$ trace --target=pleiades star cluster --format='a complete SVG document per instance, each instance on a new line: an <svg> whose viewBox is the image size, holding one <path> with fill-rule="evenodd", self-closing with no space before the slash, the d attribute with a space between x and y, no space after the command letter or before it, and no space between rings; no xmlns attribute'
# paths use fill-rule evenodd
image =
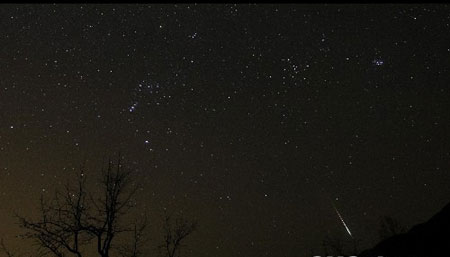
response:
<svg viewBox="0 0 450 257"><path fill-rule="evenodd" d="M40 194L49 197L85 163L87 176L95 177L107 159L121 153L128 168L134 170L140 184L138 207L151 215L150 227L164 210L179 211L198 220L199 228L186 242L185 257L270 257L279 256L290 257L323 255L322 242L326 236L358 240L361 250L378 242L379 217L391 216L407 227L425 221L450 201L450 166L450 9L448 5L277 4L259 4L133 4L27 4L2 4L0 11L0 233L9 246L31 251L34 247L15 236L21 232L13 213L36 215ZM158 241L158 227L153 225L150 246Z"/></svg>

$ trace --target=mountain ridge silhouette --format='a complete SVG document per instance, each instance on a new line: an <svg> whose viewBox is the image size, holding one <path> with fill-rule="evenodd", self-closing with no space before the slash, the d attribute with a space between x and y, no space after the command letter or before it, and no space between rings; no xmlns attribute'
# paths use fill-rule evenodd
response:
<svg viewBox="0 0 450 257"><path fill-rule="evenodd" d="M450 256L450 202L437 213L431 217L428 221L415 225L407 232L395 235L380 242L372 248L361 252L357 257L376 257L380 256L387 257L437 257Z"/></svg>

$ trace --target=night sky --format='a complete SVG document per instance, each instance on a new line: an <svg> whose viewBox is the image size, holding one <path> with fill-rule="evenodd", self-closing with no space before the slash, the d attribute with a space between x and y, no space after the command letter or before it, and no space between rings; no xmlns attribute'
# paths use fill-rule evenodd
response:
<svg viewBox="0 0 450 257"><path fill-rule="evenodd" d="M107 158L120 152L143 186L139 193L141 206L156 220L163 210L180 211L199 220L199 229L185 242L189 247L184 257L293 257L323 254L321 243L325 236L349 237L333 206L337 208L354 236L364 249L378 242L379 216L391 216L407 227L425 221L450 201L450 5L206 5L200 4L158 5L0 5L0 234L10 246L34 249L14 236L21 232L12 213L33 214L38 206L40 194L49 195L85 162L89 174L97 174ZM158 240L158 235L151 234L150 244Z"/></svg>

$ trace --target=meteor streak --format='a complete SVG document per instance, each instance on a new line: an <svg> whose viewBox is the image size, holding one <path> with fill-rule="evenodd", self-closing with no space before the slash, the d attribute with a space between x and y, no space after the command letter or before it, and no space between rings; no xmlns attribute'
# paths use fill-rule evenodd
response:
<svg viewBox="0 0 450 257"><path fill-rule="evenodd" d="M343 219L339 212L334 204L333 205L333 206L336 212L342 223L349 235L353 238L352 234L351 233L351 232L346 224Z"/></svg>

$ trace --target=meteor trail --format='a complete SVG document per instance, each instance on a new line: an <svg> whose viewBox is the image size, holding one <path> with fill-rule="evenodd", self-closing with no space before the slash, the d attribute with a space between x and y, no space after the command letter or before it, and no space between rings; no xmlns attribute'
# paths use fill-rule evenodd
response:
<svg viewBox="0 0 450 257"><path fill-rule="evenodd" d="M334 203L331 199L329 195L327 194L327 190L326 192L322 187L322 191L327 199L332 203L333 207L335 210L338 216L350 237L353 239L353 238L352 234L350 230L344 221L337 208ZM320 183L318 182L319 180L317 176L315 176L313 178L313 180L317 185L320 189ZM315 173L313 173L314 175L315 175Z"/></svg>
<svg viewBox="0 0 450 257"><path fill-rule="evenodd" d="M333 205L333 206L335 210L343 225L347 231L349 235L353 238L352 234L351 233L351 232L346 224L343 219L339 212L334 204Z"/></svg>

